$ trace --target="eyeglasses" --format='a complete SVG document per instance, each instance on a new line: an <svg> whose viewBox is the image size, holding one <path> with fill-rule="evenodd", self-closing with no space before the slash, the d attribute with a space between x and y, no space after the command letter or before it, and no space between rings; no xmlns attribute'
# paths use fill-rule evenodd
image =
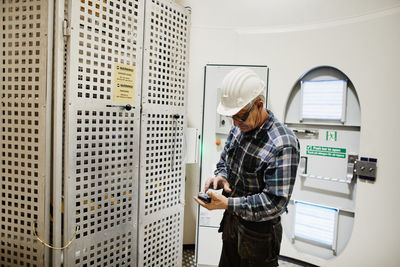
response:
<svg viewBox="0 0 400 267"><path fill-rule="evenodd" d="M235 115L231 117L233 118L232 119L239 122L245 122L249 116L250 112L251 112L255 104L254 102L252 105L244 115L240 118Z"/></svg>

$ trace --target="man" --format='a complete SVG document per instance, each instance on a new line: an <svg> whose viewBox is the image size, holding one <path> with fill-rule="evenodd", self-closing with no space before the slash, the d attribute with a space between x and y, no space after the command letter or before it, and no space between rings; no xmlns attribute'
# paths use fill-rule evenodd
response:
<svg viewBox="0 0 400 267"><path fill-rule="evenodd" d="M226 75L222 83L221 92L221 100L217 110L219 114L232 117L234 126L230 132L216 169L215 177L207 179L202 193L207 193L211 199L211 203L206 203L195 197L196 202L209 210L218 209L226 209L218 232L222 232L223 246L219 266L223 267L246 266L278 266L278 258L282 234L282 227L280 221L280 215L285 212L294 186L300 151L298 140L291 130L275 118L272 112L264 108L265 99L263 95L265 84L253 71L247 68L237 68ZM207 190L211 189L223 189L223 195Z"/></svg>

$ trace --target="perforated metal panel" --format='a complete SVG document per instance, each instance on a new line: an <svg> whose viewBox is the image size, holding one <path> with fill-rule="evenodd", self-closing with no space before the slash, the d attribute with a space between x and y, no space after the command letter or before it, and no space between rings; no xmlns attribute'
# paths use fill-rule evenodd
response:
<svg viewBox="0 0 400 267"><path fill-rule="evenodd" d="M144 194L143 212L145 216L155 214L169 208L174 207L180 204L182 189L182 184L183 166L182 162L183 158L183 131L184 127L182 115L178 119L174 119L174 115L165 111L160 113L143 114L143 130L146 135L142 137L145 139L145 145L143 153L144 159L142 166L144 173L143 196Z"/></svg>
<svg viewBox="0 0 400 267"><path fill-rule="evenodd" d="M171 1L162 1L150 0L146 2L145 40L144 44L142 101L143 105L141 140L140 193L139 218L139 249L138 266L180 266L182 258L183 216L185 171L183 159L183 136L186 124L185 112L188 59L189 26L190 16L187 10Z"/></svg>
<svg viewBox="0 0 400 267"><path fill-rule="evenodd" d="M185 103L185 92L187 79L188 57L189 33L190 14L187 10L171 1L162 1L148 0L146 4L145 42L144 75L144 94L143 92L144 105L149 104L173 107L184 107Z"/></svg>
<svg viewBox="0 0 400 267"><path fill-rule="evenodd" d="M142 134L142 149L141 156L143 160L141 166L140 208L139 227L139 248L144 248L139 250L139 266L179 266L181 261L182 245L183 211L184 187L183 140L184 117L180 114L178 119L174 119L174 115L165 110L152 113L144 113L142 119Z"/></svg>
<svg viewBox="0 0 400 267"><path fill-rule="evenodd" d="M161 216L159 219L144 225L143 234L145 237L145 241L141 250L143 251L143 255L141 259L142 263L137 266L181 266L182 240L181 242L182 231L181 227L183 223L183 219L180 212L175 213L167 216Z"/></svg>
<svg viewBox="0 0 400 267"><path fill-rule="evenodd" d="M45 257L45 248L34 238L32 228L36 221L38 234L47 239L49 238L48 223L45 219L49 208L48 204L49 198L46 187L50 181L47 175L46 150L48 146L46 131L48 122L46 118L47 85L47 52L48 46L47 1L31 1L1 0L0 5L0 105L0 233L0 266L43 266Z"/></svg>
<svg viewBox="0 0 400 267"><path fill-rule="evenodd" d="M81 227L76 239L64 254L65 266L132 266L136 265L137 234L138 172L139 153L141 64L142 52L140 45L142 39L143 5L138 1L114 1L110 0L96 1L81 0L69 2L70 9L71 33L69 40L67 87L67 127L66 176L64 197L66 218L64 240L68 240L73 236L76 224ZM125 110L121 107L107 105L120 105L113 102L115 72L116 62L135 68L135 94L132 110Z"/></svg>

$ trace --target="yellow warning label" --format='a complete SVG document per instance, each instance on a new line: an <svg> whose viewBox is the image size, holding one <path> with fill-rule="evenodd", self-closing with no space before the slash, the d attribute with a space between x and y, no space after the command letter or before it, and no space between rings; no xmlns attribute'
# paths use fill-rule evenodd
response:
<svg viewBox="0 0 400 267"><path fill-rule="evenodd" d="M114 63L114 77L113 102L134 104L134 98L135 76L135 66L126 65L118 63Z"/></svg>

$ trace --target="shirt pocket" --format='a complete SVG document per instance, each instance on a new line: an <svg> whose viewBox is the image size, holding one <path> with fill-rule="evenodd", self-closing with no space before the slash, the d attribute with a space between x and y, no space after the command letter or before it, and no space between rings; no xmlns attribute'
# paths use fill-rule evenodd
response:
<svg viewBox="0 0 400 267"><path fill-rule="evenodd" d="M254 171L255 172L248 172L244 170L242 170L239 176L240 176L243 183L244 189L247 193L247 195L251 195L259 193L261 193L265 185L264 180L263 182L262 176L260 176L258 172Z"/></svg>
<svg viewBox="0 0 400 267"><path fill-rule="evenodd" d="M245 172L252 173L252 172L254 173L258 170L259 170L261 162L261 158L260 158L257 156L252 154L246 153L243 158L242 164L242 168Z"/></svg>

